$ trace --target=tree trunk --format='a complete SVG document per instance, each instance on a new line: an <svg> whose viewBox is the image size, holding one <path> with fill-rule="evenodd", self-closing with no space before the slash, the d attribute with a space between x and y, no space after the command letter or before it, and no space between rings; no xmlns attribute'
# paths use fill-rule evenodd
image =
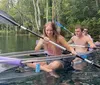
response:
<svg viewBox="0 0 100 85"><path fill-rule="evenodd" d="M99 1L98 0L95 0L96 2L97 11L99 8Z"/></svg>
<svg viewBox="0 0 100 85"><path fill-rule="evenodd" d="M35 16L35 21L37 29L39 30L39 28L37 18L37 13L35 0L33 0L33 4L34 8L35 12L34 10Z"/></svg>
<svg viewBox="0 0 100 85"><path fill-rule="evenodd" d="M48 4L48 0L46 0L46 22L48 22L48 11L49 9Z"/></svg>
<svg viewBox="0 0 100 85"><path fill-rule="evenodd" d="M40 15L42 14L40 14L39 1L37 0L37 12L38 16L37 14L38 17L38 21L37 19L38 23L38 27L37 25L38 28L38 32L40 30L41 24L41 20Z"/></svg>

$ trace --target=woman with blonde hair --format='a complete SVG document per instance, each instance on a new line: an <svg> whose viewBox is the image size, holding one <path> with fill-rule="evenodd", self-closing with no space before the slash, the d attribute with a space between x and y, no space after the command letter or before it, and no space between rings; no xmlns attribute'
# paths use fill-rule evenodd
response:
<svg viewBox="0 0 100 85"><path fill-rule="evenodd" d="M73 48L69 46L64 37L57 32L57 29L54 23L55 22L49 22L45 24L43 30L43 35L41 35L45 38L43 39L40 38L39 42L38 42L36 47L35 48L36 53L38 51L43 47L44 48L44 52L45 50L48 54L49 55L61 55L62 53L62 49L49 42L49 40L50 40L64 47L73 54L77 55L76 54L76 53ZM52 76L57 77L59 76L55 73L56 68L57 69L64 68L64 66L65 62L61 59L59 60L54 60L45 62L37 62L39 63L40 63L40 69L50 73ZM30 67L35 68L36 66L37 61L36 63L28 63L27 65Z"/></svg>

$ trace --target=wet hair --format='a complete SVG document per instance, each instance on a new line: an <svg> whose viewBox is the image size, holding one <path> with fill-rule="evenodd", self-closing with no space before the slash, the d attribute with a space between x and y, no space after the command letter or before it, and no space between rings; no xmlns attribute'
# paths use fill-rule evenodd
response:
<svg viewBox="0 0 100 85"><path fill-rule="evenodd" d="M76 24L75 29L79 29L83 32L84 29L83 28L81 25L77 25Z"/></svg>
<svg viewBox="0 0 100 85"><path fill-rule="evenodd" d="M56 41L57 39L57 37L59 34L56 27L54 22L49 22L44 25L43 34L45 36L47 36L46 31L46 27L50 25L52 28L53 32L53 36L55 39Z"/></svg>

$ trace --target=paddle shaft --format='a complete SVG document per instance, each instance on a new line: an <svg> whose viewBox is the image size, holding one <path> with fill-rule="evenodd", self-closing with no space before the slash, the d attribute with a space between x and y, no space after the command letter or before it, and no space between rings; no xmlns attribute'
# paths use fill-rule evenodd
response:
<svg viewBox="0 0 100 85"><path fill-rule="evenodd" d="M78 55L75 56L87 62L88 63L92 64L93 65L98 68L100 68L100 66L95 64L94 62L89 60L85 58L83 58Z"/></svg>
<svg viewBox="0 0 100 85"><path fill-rule="evenodd" d="M12 58L8 57L0 56L0 63L5 63L15 65L20 65L31 62L40 62L52 60L64 59L65 58L70 59L68 58L74 59L76 57L71 54L68 54L66 55L50 56L48 58L47 56L45 57L38 57L30 58L22 59Z"/></svg>
<svg viewBox="0 0 100 85"><path fill-rule="evenodd" d="M78 47L89 48L91 48L89 46L77 45L72 45L74 44L70 45L71 46ZM95 47L92 49L100 49L100 47Z"/></svg>
<svg viewBox="0 0 100 85"><path fill-rule="evenodd" d="M36 33L28 29L23 26L22 26L11 19L9 19L9 18L5 16L0 14L1 17L2 15L2 17L10 22L15 25L20 27L25 30L37 36L38 37L42 38L43 39L45 38ZM49 42L64 50L66 50L66 49L59 45L49 40Z"/></svg>
<svg viewBox="0 0 100 85"><path fill-rule="evenodd" d="M71 34L74 34L66 28L61 24L58 22L56 22L56 25L63 28L65 30Z"/></svg>
<svg viewBox="0 0 100 85"><path fill-rule="evenodd" d="M63 27L65 30L71 34L74 34L72 32L67 29L68 28Z"/></svg>
<svg viewBox="0 0 100 85"><path fill-rule="evenodd" d="M11 19L1 14L0 15L0 16L7 20L13 24L17 26L19 26L23 29L26 30L31 33L43 39L44 39L44 38L36 33L31 31L31 30L28 29L23 26L22 26ZM67 49L51 41L48 41L51 43L64 50L65 50ZM92 62L93 61L88 60L89 62L87 63L91 62L91 64L95 66L100 68L100 66L97 65ZM88 61L83 58L77 55L75 56L78 57L86 61L86 62Z"/></svg>

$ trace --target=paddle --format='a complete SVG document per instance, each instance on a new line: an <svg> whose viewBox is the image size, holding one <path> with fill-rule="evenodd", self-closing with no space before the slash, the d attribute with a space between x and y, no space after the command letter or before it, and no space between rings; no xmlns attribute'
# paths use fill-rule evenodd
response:
<svg viewBox="0 0 100 85"><path fill-rule="evenodd" d="M76 57L71 55L73 54L68 54L66 55L61 55L55 56L45 57L41 57L27 58L23 59L13 58L8 57L0 56L0 63L4 63L14 65L18 65L18 66L22 65L26 63L33 62L39 62L53 60L64 59L65 58L70 59L71 57L71 59Z"/></svg>
<svg viewBox="0 0 100 85"><path fill-rule="evenodd" d="M44 39L44 37L40 36L40 35L32 31L30 29L25 28L24 26L21 26L20 24L17 23L13 20L11 18L9 18L10 16L4 12L2 11L0 11L0 16L11 23L22 28L23 29L37 36L37 37L40 37L40 38ZM58 47L65 50L67 50L63 47L49 40L49 42L55 45ZM5 15L7 15L6 17ZM9 17L8 17L9 16Z"/></svg>
<svg viewBox="0 0 100 85"><path fill-rule="evenodd" d="M59 22L55 21L56 25L60 27L61 28L62 28L71 34L74 34L66 28L61 24Z"/></svg>
<svg viewBox="0 0 100 85"><path fill-rule="evenodd" d="M88 46L78 45L70 44L70 46L78 47L89 48L91 47ZM100 49L100 47L94 47L96 48L92 48L95 49Z"/></svg>
<svg viewBox="0 0 100 85"><path fill-rule="evenodd" d="M55 21L56 25L62 28L72 34L74 34L66 28L61 24L59 22ZM88 46L76 45L69 45L71 46L75 46L80 47L91 48ZM96 48L92 48L95 49L100 49L100 47L94 47Z"/></svg>
<svg viewBox="0 0 100 85"><path fill-rule="evenodd" d="M0 16L11 23L22 28L23 29L37 36L38 37L42 38L43 39L45 38L32 31L28 29L23 26L21 26L21 25L17 23L13 20L10 18L9 18L10 16L7 14L4 13L6 12L0 11ZM79 58L80 58L85 61L99 68L100 68L100 66L96 65L95 63L87 59L85 59L77 55L75 56ZM48 41L51 43L64 50L65 50L67 49L63 47L55 43L56 42ZM8 15L6 16L4 15ZM9 16L8 18L7 16L8 16Z"/></svg>
<svg viewBox="0 0 100 85"><path fill-rule="evenodd" d="M1 56L0 57L0 63L4 63L14 65L19 65L17 66L21 65L21 60L16 58L12 58Z"/></svg>
<svg viewBox="0 0 100 85"><path fill-rule="evenodd" d="M80 57L80 56L77 55L75 56L89 63L98 68L100 68L100 65L95 64L94 62L89 60L85 58Z"/></svg>

